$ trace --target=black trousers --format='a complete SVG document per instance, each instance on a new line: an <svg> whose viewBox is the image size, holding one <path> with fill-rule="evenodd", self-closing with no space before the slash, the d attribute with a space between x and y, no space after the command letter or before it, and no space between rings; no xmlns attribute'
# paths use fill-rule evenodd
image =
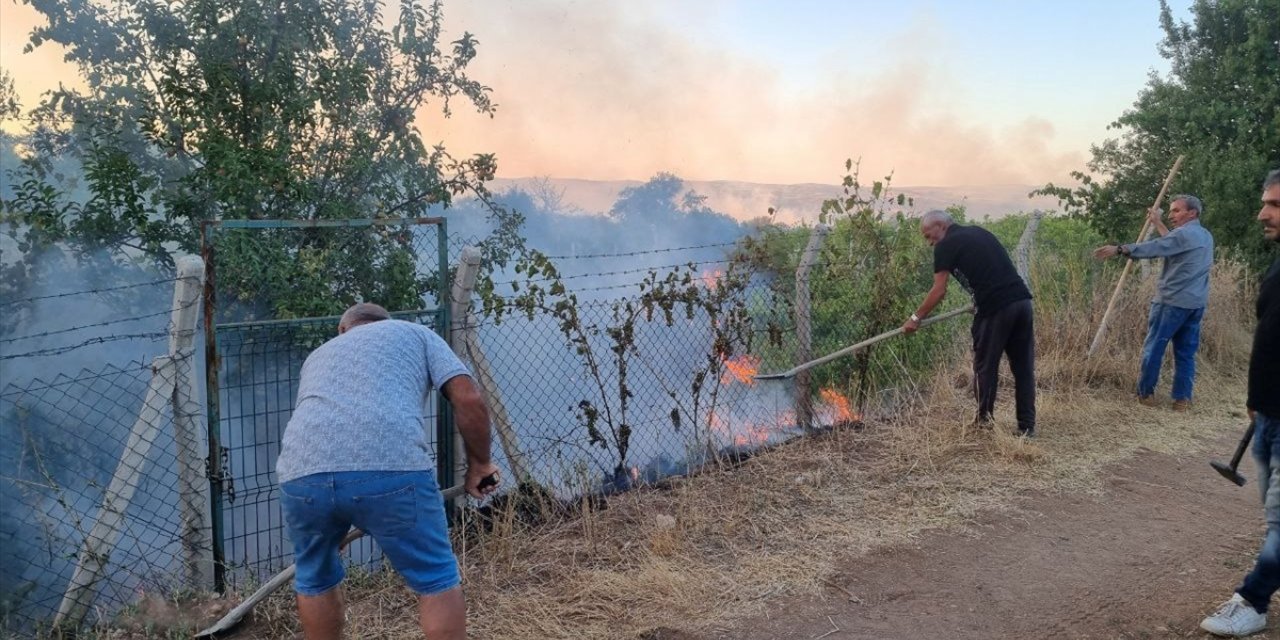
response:
<svg viewBox="0 0 1280 640"><path fill-rule="evenodd" d="M971 328L974 356L974 390L978 405L978 421L991 421L994 409L1001 356L1007 354L1015 383L1016 414L1019 431L1028 431L1035 428L1035 389L1033 313L1031 300L1027 299L1011 303L988 316L975 318Z"/></svg>

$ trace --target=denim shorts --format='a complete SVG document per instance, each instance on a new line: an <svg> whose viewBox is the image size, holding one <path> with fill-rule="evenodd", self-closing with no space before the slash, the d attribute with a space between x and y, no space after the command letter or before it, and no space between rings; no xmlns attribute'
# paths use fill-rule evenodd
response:
<svg viewBox="0 0 1280 640"><path fill-rule="evenodd" d="M448 534L442 497L433 471L356 471L313 474L281 484L281 498L287 531L293 544L296 568L295 590L302 595L319 595L339 585L345 576L343 563L339 556L339 542L353 525L375 539L393 568L401 574L410 588L419 595L431 595L452 589L461 582Z"/></svg>

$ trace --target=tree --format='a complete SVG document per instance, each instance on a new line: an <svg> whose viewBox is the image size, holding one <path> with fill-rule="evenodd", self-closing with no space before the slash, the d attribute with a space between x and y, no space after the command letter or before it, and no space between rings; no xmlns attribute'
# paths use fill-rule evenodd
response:
<svg viewBox="0 0 1280 640"><path fill-rule="evenodd" d="M447 116L458 101L485 114L494 112L488 89L465 73L477 52L477 40L468 33L451 43L442 42L442 3L401 0L386 29L380 0L192 0L175 4L140 0L28 0L49 22L32 32L28 50L55 42L80 69L85 89L61 88L46 95L30 115L39 124L30 144L33 154L12 176L16 193L4 202L4 215L28 256L53 243L67 243L79 256L99 247L121 264L141 259L166 267L176 252L197 252L202 219L279 218L305 220L411 216L468 191L482 194L496 167L491 154L456 160L440 146L429 146L413 121L418 108L436 101ZM432 278L405 275L406 262L417 260L411 234L367 232L260 234L251 241L227 243L219 262L236 265L218 284L234 298L270 307L283 317L335 311L357 298L420 300ZM74 156L84 166L89 198L75 202L50 169L56 158Z"/></svg>
<svg viewBox="0 0 1280 640"><path fill-rule="evenodd" d="M683 179L669 172L660 172L641 185L629 187L622 190L610 211L610 215L625 222L634 222L645 221L653 225L663 225L695 213L712 213L705 203L706 197L691 190L686 191Z"/></svg>
<svg viewBox="0 0 1280 640"><path fill-rule="evenodd" d="M1160 23L1165 35L1159 53L1172 63L1168 77L1151 76L1132 108L1124 112L1110 127L1123 131L1121 136L1093 147L1087 172L1071 173L1082 184L1074 188L1047 185L1036 193L1056 195L1068 211L1085 214L1096 229L1112 241L1131 241L1141 224L1142 212L1150 205L1174 159L1181 153L1188 157L1172 189L1197 195L1205 202L1204 220L1221 246L1236 250L1249 259L1261 259L1265 250L1254 221L1260 181L1267 170L1280 167L1280 20L1276 0L1197 0L1191 8L1192 24L1174 20L1167 1L1161 0Z"/></svg>

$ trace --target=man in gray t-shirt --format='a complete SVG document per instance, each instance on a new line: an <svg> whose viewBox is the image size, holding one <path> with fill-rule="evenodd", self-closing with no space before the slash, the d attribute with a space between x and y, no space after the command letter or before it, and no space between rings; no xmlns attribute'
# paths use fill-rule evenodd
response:
<svg viewBox="0 0 1280 640"><path fill-rule="evenodd" d="M385 308L363 302L348 309L339 323L339 335L314 350L302 367L295 409L284 433L277 468L286 525L294 547L299 616L307 638L340 637L344 618L341 584L344 573L338 554L341 539L353 525L373 536L393 566L419 596L419 620L429 638L465 638L465 607L427 441L424 403L433 388L440 389L453 406L456 424L465 446L468 466L464 484L468 494L480 499L497 488L480 482L498 471L490 459L490 422L483 398L466 369L442 338L425 326L391 319Z"/></svg>

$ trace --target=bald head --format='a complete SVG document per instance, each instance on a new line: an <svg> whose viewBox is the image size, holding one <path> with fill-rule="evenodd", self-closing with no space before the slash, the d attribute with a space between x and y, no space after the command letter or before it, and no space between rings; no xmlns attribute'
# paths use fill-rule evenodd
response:
<svg viewBox="0 0 1280 640"><path fill-rule="evenodd" d="M356 326L373 322L390 319L390 314L386 309L379 305L371 303L359 303L347 309L341 317L338 329L340 334Z"/></svg>
<svg viewBox="0 0 1280 640"><path fill-rule="evenodd" d="M951 215L945 211L941 210L932 210L921 216L920 223L920 229L922 234L930 245L936 245L946 234L947 229L953 224L953 219Z"/></svg>

